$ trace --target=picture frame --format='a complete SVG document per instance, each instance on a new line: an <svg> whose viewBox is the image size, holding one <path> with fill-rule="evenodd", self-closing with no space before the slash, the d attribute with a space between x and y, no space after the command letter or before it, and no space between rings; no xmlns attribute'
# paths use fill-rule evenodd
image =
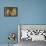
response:
<svg viewBox="0 0 46 46"><path fill-rule="evenodd" d="M4 7L4 16L10 16L11 17L18 16L18 8L16 7Z"/></svg>

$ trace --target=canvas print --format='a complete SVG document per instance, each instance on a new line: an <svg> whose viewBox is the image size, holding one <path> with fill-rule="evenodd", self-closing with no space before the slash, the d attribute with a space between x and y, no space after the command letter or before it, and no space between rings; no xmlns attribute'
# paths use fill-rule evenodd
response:
<svg viewBox="0 0 46 46"><path fill-rule="evenodd" d="M4 10L4 16L18 16L18 8L16 7L5 7Z"/></svg>

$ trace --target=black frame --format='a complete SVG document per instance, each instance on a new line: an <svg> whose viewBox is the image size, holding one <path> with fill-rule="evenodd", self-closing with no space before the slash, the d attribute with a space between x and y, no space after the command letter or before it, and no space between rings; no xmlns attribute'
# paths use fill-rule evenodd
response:
<svg viewBox="0 0 46 46"><path fill-rule="evenodd" d="M18 8L16 7L4 7L4 16L9 17L19 16L18 15ZM9 9L11 9L14 8L16 9L16 15L13 16L9 15L6 14L6 10Z"/></svg>

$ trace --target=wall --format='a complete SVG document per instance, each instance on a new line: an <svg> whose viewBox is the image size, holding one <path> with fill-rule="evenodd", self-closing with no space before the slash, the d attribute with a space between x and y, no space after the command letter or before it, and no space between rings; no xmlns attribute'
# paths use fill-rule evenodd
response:
<svg viewBox="0 0 46 46"><path fill-rule="evenodd" d="M21 22L22 24L26 24L27 23L27 24L46 24L46 20L45 20L46 19L46 0L28 0L23 2L22 7L21 7L22 9L21 10L22 11L22 15L21 15ZM23 8L22 8L23 7Z"/></svg>
<svg viewBox="0 0 46 46"><path fill-rule="evenodd" d="M18 32L17 28L17 24L46 24L46 0L0 0L0 44L7 44L8 42L7 35L8 37L9 32L16 32L17 33ZM7 6L13 6L18 7L18 17L4 17L4 7L6 7ZM16 41L17 43L17 40Z"/></svg>
<svg viewBox="0 0 46 46"><path fill-rule="evenodd" d="M18 19L19 21L19 16L17 17L5 17L4 14L4 7L9 6L18 7L19 9L20 2L16 0L0 0L0 44L7 44L8 42L8 34L11 32L16 32L16 34L18 34L17 31L18 33L17 26L17 24L19 23ZM17 38L15 42L17 43L17 41L18 43ZM19 12L18 10L18 14L20 15Z"/></svg>

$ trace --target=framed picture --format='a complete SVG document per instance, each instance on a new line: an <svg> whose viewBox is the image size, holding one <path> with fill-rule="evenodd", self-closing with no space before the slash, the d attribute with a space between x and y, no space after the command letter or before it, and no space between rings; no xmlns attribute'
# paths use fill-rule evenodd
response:
<svg viewBox="0 0 46 46"><path fill-rule="evenodd" d="M18 8L16 7L4 7L4 16L18 16Z"/></svg>

